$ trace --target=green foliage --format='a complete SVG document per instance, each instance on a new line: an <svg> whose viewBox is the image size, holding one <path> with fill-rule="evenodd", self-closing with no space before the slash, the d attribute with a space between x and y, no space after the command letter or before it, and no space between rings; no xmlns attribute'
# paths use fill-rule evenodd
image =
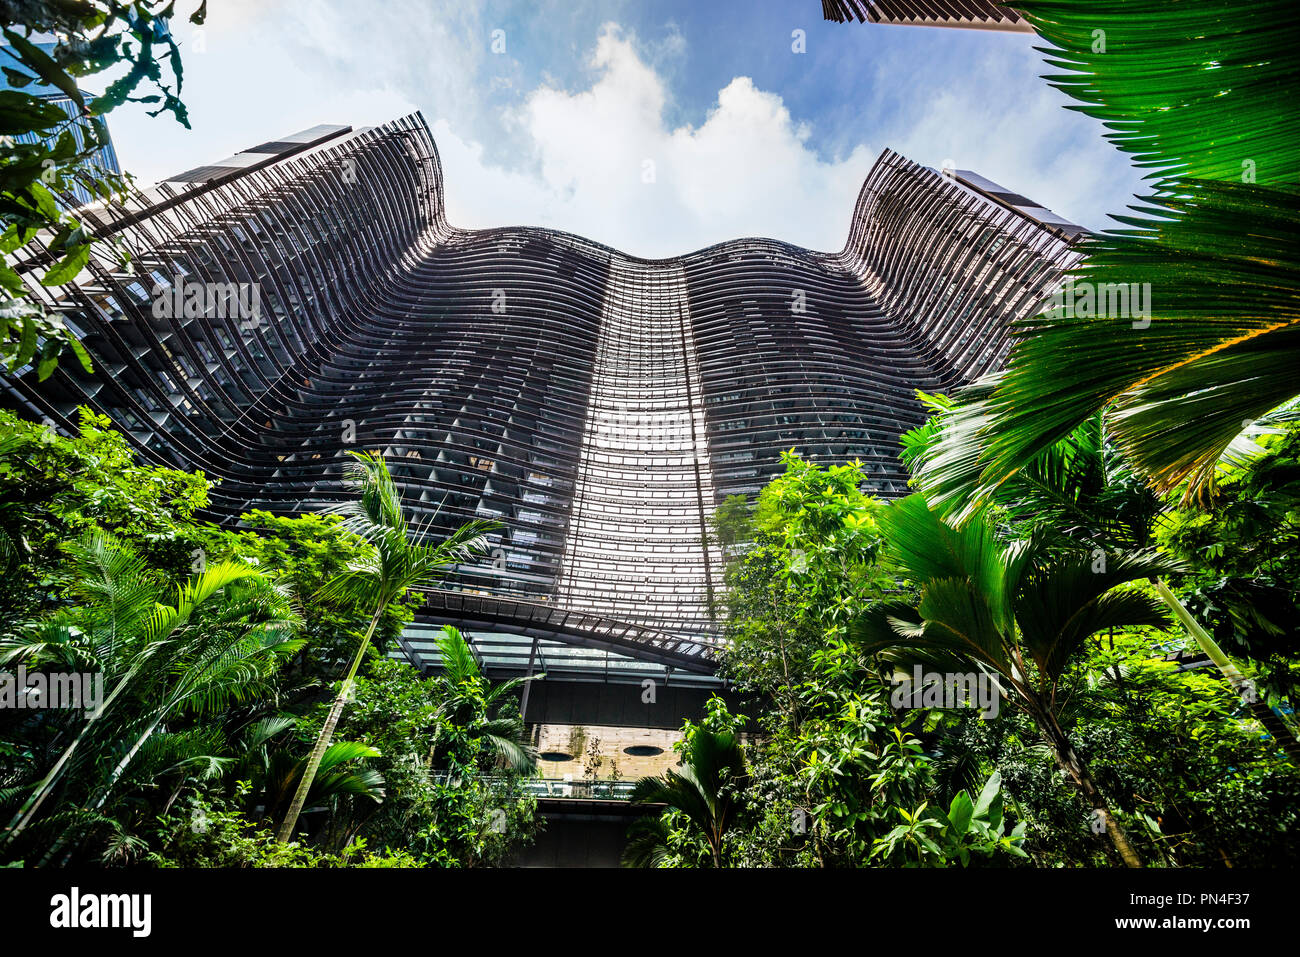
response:
<svg viewBox="0 0 1300 957"><path fill-rule="evenodd" d="M737 791L745 786L748 776L743 752L736 730L715 728L709 725L695 726L687 724L682 745L680 764L658 777L645 777L637 782L630 799L635 803L663 804L681 815L670 824L686 824L707 842L712 866L722 867L724 838L738 812ZM642 825L626 863L633 864L661 863L666 854L648 851L645 839L650 832ZM713 707L713 725L725 712Z"/></svg>
<svg viewBox="0 0 1300 957"><path fill-rule="evenodd" d="M414 856L402 849L370 852L364 839L359 839L339 853L322 852L300 843L285 844L275 840L270 832L249 821L242 812L222 799L196 795L156 819L152 843L158 850L147 852L146 862L157 867L218 868L326 868L349 867L380 868L414 868L423 866ZM242 792L236 792L236 800L244 796Z"/></svg>
<svg viewBox="0 0 1300 957"><path fill-rule="evenodd" d="M711 519L715 537L727 560L732 560L738 547L752 540L752 508L747 498L743 495L729 495L717 506Z"/></svg>
<svg viewBox="0 0 1300 957"><path fill-rule="evenodd" d="M310 514L292 518L257 510L241 516L241 529L229 532L213 532L207 543L208 552L215 557L230 556L258 568L271 570L277 580L299 598L305 631L314 638L295 665L303 680L333 678L343 671L358 646L373 608L365 598L340 592L325 598L321 593L325 585L372 559L372 546L343 528L338 516ZM379 651L387 651L413 617L418 599L399 596L387 605L375 631L374 642Z"/></svg>
<svg viewBox="0 0 1300 957"><path fill-rule="evenodd" d="M355 498L326 510L344 517L340 528L365 540L372 547L323 585L317 595L327 601L359 601L372 609L369 626L360 641L311 750L299 786L278 832L281 840L288 841L293 834L317 770L352 689L358 671L379 624L392 603L400 600L412 589L434 586L449 567L474 558L487 549L486 534L498 527L495 522L470 521L439 541L427 542L427 529L411 529L405 516L399 491L382 456L374 452L353 453L344 478L357 494Z"/></svg>
<svg viewBox="0 0 1300 957"><path fill-rule="evenodd" d="M1025 0L1015 6L1050 45L1048 64L1064 72L1046 79L1082 105L1070 107L1103 121L1109 139L1157 177L1175 176L1223 181L1241 180L1243 158L1254 158L1261 183L1300 183L1300 149L1296 118L1282 106L1300 74L1300 52L1277 31L1257 29L1239 19L1237 5L1219 0L1174 3L1169 0ZM1284 0L1263 0L1250 8L1258 23L1287 24L1294 8Z"/></svg>
<svg viewBox="0 0 1300 957"><path fill-rule="evenodd" d="M725 860L740 866L860 866L874 860L896 861L894 854L875 851L899 823L899 809L914 809L937 797L930 761L917 734L929 720L923 713L898 713L888 705L888 689L871 661L847 640L849 625L898 584L881 562L883 540L878 522L883 507L860 491L866 480L857 463L824 469L787 454L786 471L758 496L748 543L740 542L728 571L729 647L720 672L756 706L755 737L747 749L749 780L739 795L738 824L725 834ZM661 866L699 864L682 842L658 859ZM671 814L665 817L668 838L681 835ZM648 845L636 834L638 854Z"/></svg>
<svg viewBox="0 0 1300 957"><path fill-rule="evenodd" d="M1287 833L1300 807L1285 789L1294 776L1235 693L1213 672L1181 672L1161 656L1181 643L1149 591L1147 576L1179 574L1176 562L1151 551L1152 531L1170 516L1107 441L1103 422L1095 417L999 490L994 509L962 526L948 523L918 496L885 507L826 481L826 474L790 457L787 472L759 497L748 542L738 541L728 570L729 648L722 673L753 702L756 715L745 751L749 778L724 841L723 860L737 866L1007 866L1030 860L1040 866L1111 865L1119 859L1095 830L1094 807L1103 807L1129 858L1176 866L1274 866L1293 853ZM892 710L876 659L879 655L961 671L985 669L1020 706L988 719L970 711ZM1254 511L1262 556L1289 561L1289 441L1284 433L1261 441L1272 450L1220 468L1226 497L1254 470L1254 492L1272 507ZM628 854L651 866L700 866L710 861L707 841L682 811L671 811L635 827ZM957 406L940 396L925 397L937 415L904 439L914 467L934 454ZM835 521L836 510L856 511L868 521Z"/></svg>
<svg viewBox="0 0 1300 957"><path fill-rule="evenodd" d="M1295 664L1300 655L1300 598L1295 587L1300 578L1300 427L1292 426L1278 434L1262 437L1263 453L1243 464L1221 463L1218 492L1206 510L1171 510L1158 528L1158 542L1190 567L1182 582L1188 604L1226 650L1249 658L1260 666L1260 681L1277 697L1295 702L1297 685Z"/></svg>
<svg viewBox="0 0 1300 957"><path fill-rule="evenodd" d="M1130 840L1143 859L1167 866L1283 866L1296 853L1293 827L1300 805L1282 782L1296 783L1295 770L1278 761L1270 744L1245 717L1241 701L1205 670L1184 672L1152 655L1150 644L1138 635L1120 635L1091 645L1069 676L1067 705L1060 720L1076 750L1124 821ZM1014 796L1015 814L1027 824L1024 847L1039 866L1100 865L1109 864L1102 839L1089 829L1089 805L1061 774L1060 766L1033 723L1018 711L1009 711L990 722L967 717L946 730L938 749L954 754L975 754L980 768L995 767Z"/></svg>
<svg viewBox="0 0 1300 957"><path fill-rule="evenodd" d="M890 583L876 563L881 540L873 518L879 505L860 491L866 479L857 463L824 469L789 452L782 456L787 471L762 491L754 509L749 541L737 541L736 556L727 567L727 636L732 642L723 663L723 673L744 693L773 694L778 708L793 714L798 685L812 667L812 656L827 637L843 636L846 624Z"/></svg>
<svg viewBox="0 0 1300 957"><path fill-rule="evenodd" d="M520 755L532 756L523 738L515 700L504 685L494 685L477 673L422 678L406 663L374 657L369 676L358 679L355 699L340 724L340 734L367 743L382 753L374 765L384 776L389 793L381 807L369 809L356 822L356 832L367 839L403 847L428 866L490 866L506 862L515 849L531 840L536 831L535 800L523 792L520 782L533 771L531 763L517 764Z"/></svg>
<svg viewBox="0 0 1300 957"><path fill-rule="evenodd" d="M175 0L80 0L76 3L30 0L0 7L0 26L11 54L3 68L10 89L0 92L0 134L6 138L0 149L0 252L13 255L44 231L43 253L0 263L0 358L11 372L35 361L40 380L51 375L64 345L70 345L85 371L92 369L88 354L56 314L48 312L28 288L43 260L52 262L38 280L43 286L61 286L74 280L87 264L93 248L102 247L123 267L131 260L121 243L95 236L61 200L79 186L108 204L126 197L131 179L95 165L96 153L110 141L103 116L127 101L158 105L150 115L168 112L188 128L188 114L179 96L184 75L178 47L164 28L166 19L174 14ZM79 87L83 79L125 67L99 97L86 97ZM42 99L37 93L58 93L71 101L76 116ZM29 38L44 33L58 37L50 50ZM201 24L207 12L203 1L190 18ZM38 133L38 143L20 143L10 138Z"/></svg>
<svg viewBox="0 0 1300 957"><path fill-rule="evenodd" d="M875 843L871 856L887 862L901 862L902 866L947 866L955 860L963 867L969 866L973 859L994 857L1001 852L1021 857L1027 856L1020 846L1024 839L1025 823L1017 824L1010 834L1006 833L1000 775L995 771L974 801L966 790L959 791L945 813L924 803L911 812L902 807L894 808L902 822Z"/></svg>
<svg viewBox="0 0 1300 957"><path fill-rule="evenodd" d="M442 642L448 668L431 680L372 649L357 679L357 697L338 737L324 752L305 796L307 836L291 844L273 842L270 829L288 808L305 776L305 748L319 733L347 657L362 648L368 618L385 645L411 620L417 599L398 587L377 619L368 592L329 591L325 586L385 561L381 548L350 531L341 516L284 517L253 511L237 529L218 529L198 519L208 499L204 476L139 466L125 441L104 419L83 410L81 433L71 439L6 415L0 443L0 505L11 568L4 595L14 612L0 641L4 667L100 672L108 700L101 712L0 710L0 808L10 823L3 857L33 865L91 862L159 866L487 866L503 863L536 832L535 803L520 786L534 762L517 709L518 681L495 686L481 675L460 634L451 628ZM473 536L432 557L437 567L473 546ZM189 831L194 808L207 809L208 831ZM402 847L401 852L370 854L367 847Z"/></svg>
<svg viewBox="0 0 1300 957"><path fill-rule="evenodd" d="M1006 690L1032 711L1051 707L1055 688L1073 656L1091 635L1103 629L1163 624L1166 620L1156 600L1120 587L1168 572L1175 564L1152 553L1121 554L1099 562L1085 556L1052 554L1037 538L1007 548L997 541L995 528L980 520L958 528L942 519L918 494L891 505L880 518L899 570L919 588L918 600L896 599L876 604L854 630L865 651L897 664L927 664L959 670L972 668L996 675Z"/></svg>
<svg viewBox="0 0 1300 957"><path fill-rule="evenodd" d="M62 727L46 727L48 753L32 753L25 800L12 816L3 847L21 839L48 798L60 788L63 802L97 811L123 791L152 779L158 754L157 733L178 733L263 693L282 661L300 646L293 638L299 624L284 599L261 574L235 563L215 564L171 592L128 547L94 533L69 547L71 590L79 604L53 613L0 646L4 661L40 668L52 664L101 673L107 696L98 708L87 712L61 711ZM46 853L47 859L62 844L62 838Z"/></svg>
<svg viewBox="0 0 1300 957"><path fill-rule="evenodd" d="M1300 271L1300 118L1288 106L1298 91L1297 47L1281 31L1251 29L1234 6L1211 0L1088 0L1044 0L1023 5L1030 22L1050 44L1048 63L1070 72L1048 78L1108 125L1108 137L1155 171L1156 191L1133 208L1137 215L1115 216L1122 227L1082 243L1084 258L1072 277L1099 289L1111 284L1150 288L1150 316L1041 314L1020 326L1007 371L959 395L967 427L953 433L953 446L926 466L929 484L977 506L987 503L1002 483L1089 418L1104 410L1112 436L1131 464L1162 494L1184 488L1186 501L1204 498L1213 488L1216 463L1249 424L1297 395L1293 372L1300 331L1297 290ZM1281 2L1251 8L1254 16L1289 15Z"/></svg>
<svg viewBox="0 0 1300 957"><path fill-rule="evenodd" d="M68 585L59 571L62 560L60 544L96 531L107 532L176 581L191 574L196 550L203 548L207 534L193 519L207 503L208 484L202 475L137 464L126 439L104 417L82 407L79 433L71 438L0 409L0 556L5 573L0 584L0 633L11 628L13 624L59 604Z"/></svg>

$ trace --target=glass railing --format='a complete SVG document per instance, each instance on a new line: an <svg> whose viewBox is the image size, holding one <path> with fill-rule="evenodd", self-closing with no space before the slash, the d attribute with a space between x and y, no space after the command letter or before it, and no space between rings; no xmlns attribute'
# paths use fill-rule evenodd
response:
<svg viewBox="0 0 1300 957"><path fill-rule="evenodd" d="M518 787L525 793L538 798L554 798L628 801L636 784L636 780L569 780L561 778L529 778L518 782ZM448 784L452 779L444 772L430 775L437 784ZM501 779L487 777L482 779L489 782Z"/></svg>
<svg viewBox="0 0 1300 957"><path fill-rule="evenodd" d="M522 782L523 789L537 798L565 798L595 800L613 800L624 801L629 800L636 783L634 780L569 780L549 778L534 778Z"/></svg>

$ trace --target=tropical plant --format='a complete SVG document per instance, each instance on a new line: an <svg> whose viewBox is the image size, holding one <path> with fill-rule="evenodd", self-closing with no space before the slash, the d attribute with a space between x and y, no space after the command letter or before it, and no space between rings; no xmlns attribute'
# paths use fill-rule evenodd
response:
<svg viewBox="0 0 1300 957"><path fill-rule="evenodd" d="M274 821L280 818L296 790L305 768L305 758L295 758L286 742L281 739L299 720L291 715L277 715L256 721L244 731L237 743L243 754L225 773L225 777L248 782L260 813L258 821ZM385 797L384 778L381 772L364 764L353 764L381 757L381 751L361 742L337 741L332 743L322 759L307 800L307 804L317 804L343 795L361 797L378 805Z"/></svg>
<svg viewBox="0 0 1300 957"><path fill-rule="evenodd" d="M107 202L125 197L130 179L95 165L96 153L110 142L103 116L127 101L158 105L151 115L168 112L188 128L187 110L179 97L183 75L179 50L165 24L174 13L175 0L79 0L75 3L52 0L0 4L0 24L6 43L3 68L8 87L0 96L0 254L7 258L45 231L47 255L30 256L23 264L0 258L0 357L11 371L34 361L41 380L51 375L64 344L70 345L86 372L92 368L89 355L56 313L47 311L31 291L23 274L45 266L39 283L50 287L71 282L86 266L95 243L111 247L116 259L125 265L130 259L124 248L96 235L70 209L69 194L78 187ZM122 66L127 68L98 96L86 96L79 87L83 79ZM201 25L206 17L206 0L194 10L189 20ZM33 91L68 99L70 111ZM55 43L40 42L39 34L54 35Z"/></svg>
<svg viewBox="0 0 1300 957"><path fill-rule="evenodd" d="M370 851L367 840L357 839L335 854L297 843L285 845L251 819L235 805L245 804L253 798L247 785L237 788L230 801L215 795L196 794L162 813L153 823L150 845L155 848L143 855L148 864L163 868L327 868L350 867L383 868L417 868L423 864L406 850Z"/></svg>
<svg viewBox="0 0 1300 957"><path fill-rule="evenodd" d="M1000 773L995 772L988 779L977 798L973 800L965 788L957 793L946 812L924 803L912 811L899 807L894 809L903 820L875 843L871 857L886 859L899 855L905 859L905 866L946 866L955 859L965 868L976 858L992 858L1001 853L1023 858L1027 856L1021 848L1026 826L1022 820L1008 835L1004 818Z"/></svg>
<svg viewBox="0 0 1300 957"><path fill-rule="evenodd" d="M1300 52L1280 31L1243 24L1236 7L1213 0L1030 0L1017 6L1048 42L1049 64L1067 72L1048 79L1107 125L1109 138L1153 170L1154 192L1117 221L1127 227L1082 242L1083 261L1071 277L1095 290L1149 290L1150 315L1087 315L1057 308L1019 326L1008 369L960 396L968 426L953 434L954 446L927 466L938 507L951 495L977 510L1011 476L1100 410L1105 412L1112 437L1138 472L1162 493L1183 489L1185 500L1204 500L1214 485L1215 464L1245 428L1297 394L1294 373L1300 330L1300 115L1286 106L1300 93ZM1285 3L1273 0L1251 8L1255 24L1291 16Z"/></svg>
<svg viewBox="0 0 1300 957"><path fill-rule="evenodd" d="M629 828L627 838L621 858L622 866L632 868L660 868L668 865L671 860L670 844L672 837L669 824L664 813L638 818Z"/></svg>
<svg viewBox="0 0 1300 957"><path fill-rule="evenodd" d="M493 683L487 681L469 644L459 630L452 626L444 626L437 640L440 656L441 671L435 680L439 702L438 713L447 728L455 728L457 733L483 740L497 757L516 772L531 773L536 769L537 750L528 740L526 727L512 699L513 694L528 681L542 679L544 674Z"/></svg>
<svg viewBox="0 0 1300 957"><path fill-rule="evenodd" d="M61 545L97 531L107 532L159 571L179 582L193 573L208 534L194 517L208 503L208 484L202 475L138 463L125 435L112 429L108 419L82 406L78 434L64 437L50 427L21 419L10 411L0 411L0 540L7 542L8 571L0 581L0 634L64 604L68 577L62 570L67 557Z"/></svg>
<svg viewBox="0 0 1300 957"><path fill-rule="evenodd" d="M1000 514L1022 529L1031 529L1057 547L1090 550L1094 561L1104 561L1107 551L1143 549L1151 546L1156 530L1169 524L1173 512L1131 469L1109 439L1110 427L1106 418L1097 412L993 489L989 495ZM930 500L945 501L948 511L960 517L970 514L971 501L961 498L929 466L965 446L972 428L970 409L945 397L918 393L920 400L935 413L924 425L903 435L904 460L916 474L914 482ZM1202 652L1214 663L1235 693L1242 696L1253 715L1300 767L1300 740L1163 579L1152 579L1154 590ZM1265 449L1253 441L1238 443L1230 460L1218 463L1218 471L1242 471L1238 463L1258 457Z"/></svg>
<svg viewBox="0 0 1300 957"><path fill-rule="evenodd" d="M857 462L825 468L788 453L782 458L787 470L762 490L750 516L736 510L733 558L727 570L728 642L719 671L735 693L756 704L754 739L747 752L750 781L740 795L745 806L744 827L730 830L725 853L738 866L855 866L867 860L874 842L893 825L892 806L913 807L933 796L922 744L907 726L926 720L890 709L887 688L866 657L846 641L846 628L873 602L897 586L878 564L883 543L874 517L881 505L862 491L868 479ZM694 859L681 839L670 856L674 862ZM710 715L720 729L732 726L719 715ZM669 830L678 839L681 827Z"/></svg>
<svg viewBox="0 0 1300 957"><path fill-rule="evenodd" d="M288 600L255 570L235 563L214 564L177 589L174 604L163 604L165 591L141 559L128 548L102 534L69 545L71 592L81 603L73 609L57 611L0 647L0 662L25 662L36 668L57 663L103 674L108 694L70 734L74 735L10 820L0 847L7 847L30 826L62 778L75 765L83 772L75 783L90 811L101 808L149 741L171 717L181 714L208 716L255 697L262 684L301 643L292 637L300 624L290 610Z"/></svg>
<svg viewBox="0 0 1300 957"><path fill-rule="evenodd" d="M372 546L373 552L327 583L318 594L326 598L361 598L374 609L367 630L357 649L310 754L295 796L277 834L279 839L287 842L292 836L314 778L353 687L357 672L377 627L387 608L412 588L427 587L438 581L448 568L487 550L486 535L497 523L478 521L467 522L445 539L432 544L421 544L429 528L411 530L403 513L400 496L381 454L353 452L345 480L358 492L358 499L340 504L329 511L343 516L342 528L361 537Z"/></svg>
<svg viewBox="0 0 1300 957"><path fill-rule="evenodd" d="M380 805L361 795L337 795L328 799L328 810L313 829L313 844L341 850L349 840L364 840L372 846L402 847L428 867L471 867L502 863L536 831L535 802L521 782L532 768L515 769L485 732L505 737L518 706L509 696L493 695L493 685L486 678L448 683L442 674L424 678L411 664L373 652L357 677L354 696L340 719L336 734L380 752L364 765L383 775L384 799ZM300 722L298 732L310 744L329 712L331 700L324 700ZM523 740L514 739L518 751L531 751ZM313 794L308 806L321 804ZM506 718L500 726L491 719Z"/></svg>
<svg viewBox="0 0 1300 957"><path fill-rule="evenodd" d="M341 516L310 513L295 517L278 516L259 509L240 515L240 529L214 531L203 545L212 558L229 558L272 571L278 581L300 596L315 596L301 607L305 633L312 637L282 677L281 692L291 697L317 696L319 683L333 680L348 664L374 608L367 595L358 594L321 595L321 589L356 563L365 561L373 546L343 528ZM421 597L410 595L391 601L374 632L371 643L381 652L389 651L413 616Z"/></svg>
<svg viewBox="0 0 1300 957"><path fill-rule="evenodd" d="M723 836L733 824L738 809L737 789L744 786L748 774L743 751L736 732L728 730L717 731L704 727L691 728L680 765L659 776L641 778L634 787L631 797L632 803L661 804L681 812L690 823L707 841L713 867L722 867ZM660 828L642 825L624 862L629 866L648 866L660 860L663 854L646 846L654 836L665 832Z"/></svg>
<svg viewBox="0 0 1300 957"><path fill-rule="evenodd" d="M1084 800L1097 812L1122 859L1129 867L1142 865L1059 720L1058 687L1069 665L1088 637L1105 629L1166 624L1158 601L1140 592L1119 586L1168 573L1176 567L1172 561L1149 551L1117 555L1098 566L1089 556L1051 554L1040 538L1005 546L998 542L994 529L982 518L959 527L946 523L918 493L882 509L878 519L900 572L918 588L917 599L883 599L858 621L852 631L864 651L893 666L929 665L946 672L976 672L997 683L1010 700L1031 716Z"/></svg>

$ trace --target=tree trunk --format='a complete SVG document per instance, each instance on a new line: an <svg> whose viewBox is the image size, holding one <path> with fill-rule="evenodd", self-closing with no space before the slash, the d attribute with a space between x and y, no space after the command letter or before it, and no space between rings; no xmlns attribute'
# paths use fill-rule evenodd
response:
<svg viewBox="0 0 1300 957"><path fill-rule="evenodd" d="M367 631L357 650L349 670L332 705L328 716L319 734L297 787L294 798L277 834L277 840L286 844L291 838L322 759L330 744L333 734L353 685L359 666L385 608L385 604L381 603L374 613Z"/></svg>
<svg viewBox="0 0 1300 957"><path fill-rule="evenodd" d="M1067 736L1049 713L1037 717L1051 744L1059 764L1066 772L1084 799L1093 810L1094 815L1100 815L1112 843L1126 866L1132 868L1144 867L1142 860L1132 848L1123 829L1111 813L1104 797L1096 785L1085 763L1074 749Z"/></svg>

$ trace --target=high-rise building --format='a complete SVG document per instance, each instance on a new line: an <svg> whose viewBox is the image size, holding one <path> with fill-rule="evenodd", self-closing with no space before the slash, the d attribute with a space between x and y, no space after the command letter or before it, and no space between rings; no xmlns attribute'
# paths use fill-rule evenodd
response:
<svg viewBox="0 0 1300 957"><path fill-rule="evenodd" d="M81 337L95 360L93 376L67 361L43 384L31 374L4 382L10 403L71 430L83 402L112 417L146 456L217 478L212 510L225 522L254 507L294 514L341 499L340 471L350 449L383 452L411 510L442 532L475 517L501 520L491 553L432 592L403 649L418 664L433 660L433 626L450 620L472 635L487 668L498 675L543 667L552 678L708 682L716 651L721 562L709 534L712 511L728 494L752 495L782 470L780 453L792 448L814 462L862 461L871 492L886 497L906 493L897 438L924 418L913 392L952 389L998 367L1006 357L1009 324L1037 311L1070 260L1078 227L970 172L929 170L886 150L864 182L843 250L819 253L770 239L735 240L671 259L644 260L567 233L535 228L457 229L446 221L438 153L421 116L375 128L317 127L173 177L119 208L84 211L97 234L118 237L133 253L133 273L95 256L76 285L50 290L35 282L44 251L29 246L16 266Z"/></svg>
<svg viewBox="0 0 1300 957"><path fill-rule="evenodd" d="M24 133L13 137L14 142L32 144L46 142L52 145L65 131L73 138L78 152L84 150L87 142L80 108L65 92L54 86L35 80L20 88L14 86L6 73L0 83L0 88L11 89L36 97L63 110L69 121L49 131ZM110 138L91 154L85 165L113 173L122 173L115 149ZM0 48L0 65L24 75L28 74L12 47L4 46ZM82 185L74 184L66 201L67 206L78 206L92 201L95 197ZM56 46L52 41L35 45L48 55Z"/></svg>
<svg viewBox="0 0 1300 957"><path fill-rule="evenodd" d="M1024 17L1011 7L988 0L821 0L825 19L843 23L852 20L885 24L950 27L1015 32L1034 32Z"/></svg>

